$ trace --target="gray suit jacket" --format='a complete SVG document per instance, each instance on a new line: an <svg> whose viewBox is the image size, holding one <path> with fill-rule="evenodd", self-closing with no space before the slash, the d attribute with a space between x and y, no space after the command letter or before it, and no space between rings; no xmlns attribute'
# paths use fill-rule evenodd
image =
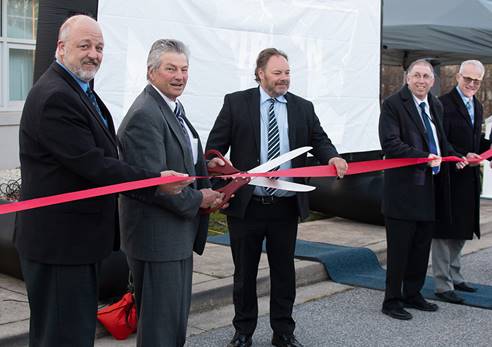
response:
<svg viewBox="0 0 492 347"><path fill-rule="evenodd" d="M200 254L203 252L208 228L208 215L200 214L199 209L202 199L201 188L210 187L210 181L201 179L187 187L178 195L155 194L155 189L144 189L130 192L120 197L121 246L127 255L133 258L145 261L172 261L185 259L192 255L193 250ZM193 165L193 160L180 125L173 112L155 89L149 84L135 100L125 117L118 131L121 159L131 164L154 171L173 170L191 175L207 175L202 148L196 131L187 120L187 124L197 139L199 157L196 165Z"/></svg>

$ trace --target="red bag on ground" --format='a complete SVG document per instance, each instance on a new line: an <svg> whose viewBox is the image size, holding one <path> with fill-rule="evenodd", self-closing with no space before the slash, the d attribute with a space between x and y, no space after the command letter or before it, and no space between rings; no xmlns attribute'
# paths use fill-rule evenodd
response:
<svg viewBox="0 0 492 347"><path fill-rule="evenodd" d="M98 310L97 314L97 318L99 321L115 339L121 340L125 339L137 330L137 322L136 307L134 297L131 292L127 292L120 300L113 304Z"/></svg>

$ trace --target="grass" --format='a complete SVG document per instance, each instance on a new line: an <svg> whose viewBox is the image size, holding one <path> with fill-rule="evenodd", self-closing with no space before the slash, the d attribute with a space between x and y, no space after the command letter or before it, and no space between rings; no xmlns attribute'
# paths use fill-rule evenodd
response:
<svg viewBox="0 0 492 347"><path fill-rule="evenodd" d="M208 233L210 235L220 235L228 233L227 223L225 215L219 212L215 212L211 214L210 213L210 217ZM330 216L324 214L319 212L311 211L309 217L303 222L307 222L317 220L330 218Z"/></svg>

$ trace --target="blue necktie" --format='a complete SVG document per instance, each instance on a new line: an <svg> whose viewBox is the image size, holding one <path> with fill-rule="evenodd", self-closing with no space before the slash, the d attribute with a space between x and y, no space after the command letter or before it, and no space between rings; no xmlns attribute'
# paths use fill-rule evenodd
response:
<svg viewBox="0 0 492 347"><path fill-rule="evenodd" d="M90 86L88 86L86 92L87 95L91 103L94 107L96 111L97 112L106 128L108 127L108 122L106 118L102 113L98 104L95 96Z"/></svg>
<svg viewBox="0 0 492 347"><path fill-rule="evenodd" d="M469 114L472 126L473 124L474 126L474 120L473 109L473 105L468 98L466 105L467 110Z"/></svg>
<svg viewBox="0 0 492 347"><path fill-rule="evenodd" d="M422 117L426 130L426 135L428 140L430 153L437 155L438 155L437 146L433 133L430 121L430 117L429 116L425 111L426 102L420 102L419 106L422 112ZM437 174L440 170L439 166L435 167L432 167L433 175Z"/></svg>

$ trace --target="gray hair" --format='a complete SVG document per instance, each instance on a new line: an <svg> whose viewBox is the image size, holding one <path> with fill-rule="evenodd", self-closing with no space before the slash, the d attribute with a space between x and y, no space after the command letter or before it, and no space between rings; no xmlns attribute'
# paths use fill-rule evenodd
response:
<svg viewBox="0 0 492 347"><path fill-rule="evenodd" d="M184 54L188 60L189 55L189 51L182 41L171 39L160 39L155 41L151 47L147 60L147 79L149 79L149 73L156 70L160 68L161 62L161 56L165 53L172 52L180 54Z"/></svg>
<svg viewBox="0 0 492 347"><path fill-rule="evenodd" d="M475 67L480 71L481 75L481 77L483 77L485 73L485 68L483 64L478 60L467 60L462 62L459 69L459 73L462 74L464 69L466 65L471 65Z"/></svg>
<svg viewBox="0 0 492 347"><path fill-rule="evenodd" d="M433 76L435 75L433 66L432 65L428 60L424 59L418 59L411 63L407 69L406 73L407 73L408 76L416 65L425 65L429 67Z"/></svg>

